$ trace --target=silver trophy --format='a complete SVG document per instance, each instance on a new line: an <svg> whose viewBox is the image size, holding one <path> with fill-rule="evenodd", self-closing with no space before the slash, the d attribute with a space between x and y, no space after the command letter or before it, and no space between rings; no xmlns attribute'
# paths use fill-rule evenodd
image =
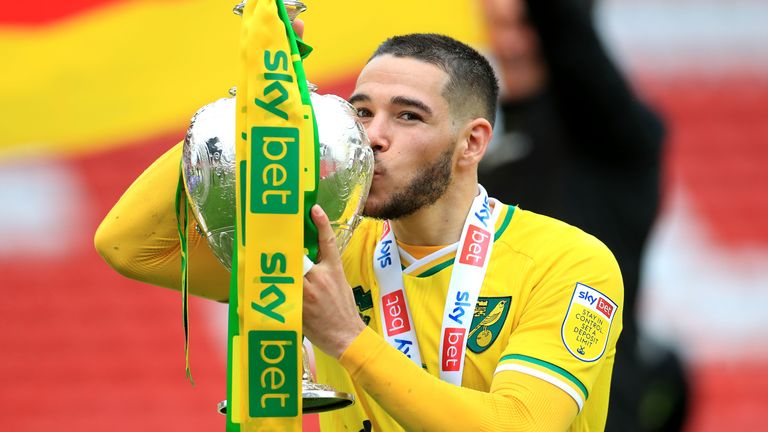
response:
<svg viewBox="0 0 768 432"><path fill-rule="evenodd" d="M200 232L204 235L214 254L227 269L231 270L236 212L236 171L235 166L236 108L235 89L231 89L231 97L218 100L203 107L196 112L187 131L183 147L182 170L186 192ZM315 92L316 87L308 83L312 91L310 96L318 130L319 152L319 178L317 200L330 219L340 252L345 247L358 223L369 190L373 172L373 156L365 130L358 120L356 110L347 101L334 95L320 95ZM341 408L353 403L353 396L314 381L305 350L303 365L302 385L304 413L315 413ZM283 0L291 21L306 8L300 1ZM219 402L218 408L221 413L226 413L227 401ZM234 8L236 14L242 15L244 2Z"/></svg>
<svg viewBox="0 0 768 432"><path fill-rule="evenodd" d="M183 149L183 173L186 190L193 213L214 254L227 269L231 269L234 236L235 210L235 113L236 99L231 97L218 100L201 108L193 117L185 138ZM370 185L373 167L373 157L364 128L357 119L355 110L349 103L335 95L322 95L312 92L310 96L318 128L320 168L317 201L328 215L337 238L339 250L343 250L358 222Z"/></svg>

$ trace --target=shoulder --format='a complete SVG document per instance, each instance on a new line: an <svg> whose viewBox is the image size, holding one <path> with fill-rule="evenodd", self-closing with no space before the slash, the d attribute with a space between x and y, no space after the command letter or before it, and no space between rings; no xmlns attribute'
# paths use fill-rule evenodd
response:
<svg viewBox="0 0 768 432"><path fill-rule="evenodd" d="M500 255L525 259L526 268L517 275L524 278L526 286L543 288L549 286L558 291L579 283L602 286L614 297L621 299L623 295L623 285L619 266L613 254L605 244L596 237L562 221L518 208L509 208L515 210L512 218L497 240L495 250L503 251Z"/></svg>
<svg viewBox="0 0 768 432"><path fill-rule="evenodd" d="M524 254L539 263L561 260L569 256L582 257L589 256L610 262L615 260L612 253L604 243L594 236L574 226L560 220L519 208L510 206L513 214L497 241L518 253Z"/></svg>

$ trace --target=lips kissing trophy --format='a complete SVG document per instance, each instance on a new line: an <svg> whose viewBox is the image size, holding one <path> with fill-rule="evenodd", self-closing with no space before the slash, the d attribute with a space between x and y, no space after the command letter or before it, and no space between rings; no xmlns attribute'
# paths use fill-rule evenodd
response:
<svg viewBox="0 0 768 432"><path fill-rule="evenodd" d="M231 271L227 400L219 403L219 410L227 415L227 431L301 430L301 414L341 408L354 402L352 396L313 381L302 341L302 279L317 254L317 234L308 212L315 201L322 206L331 220L340 250L344 247L356 226L370 186L374 160L367 137L351 105L335 95L319 95L305 79L302 60L312 50L296 36L290 24L305 7L301 2L288 0L250 0L235 7L235 13L242 16L241 41L241 78L236 90L230 90L231 96L204 106L193 117L185 139L182 161L182 183L177 201L187 201L214 255ZM186 328L187 293L186 280L182 280ZM180 232L184 248L186 221L182 221ZM186 276L186 250L182 254L182 273Z"/></svg>

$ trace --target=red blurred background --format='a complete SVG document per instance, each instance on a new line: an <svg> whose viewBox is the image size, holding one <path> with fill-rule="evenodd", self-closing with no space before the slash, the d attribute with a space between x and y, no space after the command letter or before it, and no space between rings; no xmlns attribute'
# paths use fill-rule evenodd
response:
<svg viewBox="0 0 768 432"><path fill-rule="evenodd" d="M0 304L0 431L158 430L224 431L224 420L214 408L225 395L225 306L193 298L191 305L191 361L196 387L185 380L180 294L125 279L108 268L92 249L92 237L98 223L136 176L168 147L182 138L189 118L199 106L224 95L234 81L237 23L226 2L170 0L161 1L93 0L58 2L43 0L32 9L17 5L0 10L0 52L6 53L0 91L0 290L4 299ZM768 6L758 1L641 2L601 1L599 19L605 37L642 94L662 112L670 129L665 165L664 206L649 252L642 305L647 335L679 348L691 369L694 394L688 431L763 430L768 422L768 316L768 176L768 52L765 47ZM453 0L438 11L397 0L386 8L412 10L410 15L382 12L365 23L353 18L381 6L358 5L355 10L328 10L331 6L309 3L307 40L317 48L307 65L309 75L323 91L347 96L367 52L387 34L408 31L441 31L483 47L482 27L477 23L456 30L451 18L459 13L478 18L470 0ZM356 47L337 48L350 36L356 37ZM307 430L314 428L314 419L306 417ZM349 26L333 25L334 16Z"/></svg>

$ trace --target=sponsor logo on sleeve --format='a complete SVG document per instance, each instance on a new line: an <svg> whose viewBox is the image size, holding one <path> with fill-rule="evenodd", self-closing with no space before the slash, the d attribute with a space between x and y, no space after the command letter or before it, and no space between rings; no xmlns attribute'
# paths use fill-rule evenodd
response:
<svg viewBox="0 0 768 432"><path fill-rule="evenodd" d="M572 295L568 309L561 330L562 339L567 350L578 359L587 362L596 361L604 354L607 344L613 319L617 311L617 305L607 296L593 288L581 283L577 283Z"/></svg>
<svg viewBox="0 0 768 432"><path fill-rule="evenodd" d="M614 309L614 305L603 297L598 298L597 308L599 312L606 316L606 318L611 319L613 314Z"/></svg>

